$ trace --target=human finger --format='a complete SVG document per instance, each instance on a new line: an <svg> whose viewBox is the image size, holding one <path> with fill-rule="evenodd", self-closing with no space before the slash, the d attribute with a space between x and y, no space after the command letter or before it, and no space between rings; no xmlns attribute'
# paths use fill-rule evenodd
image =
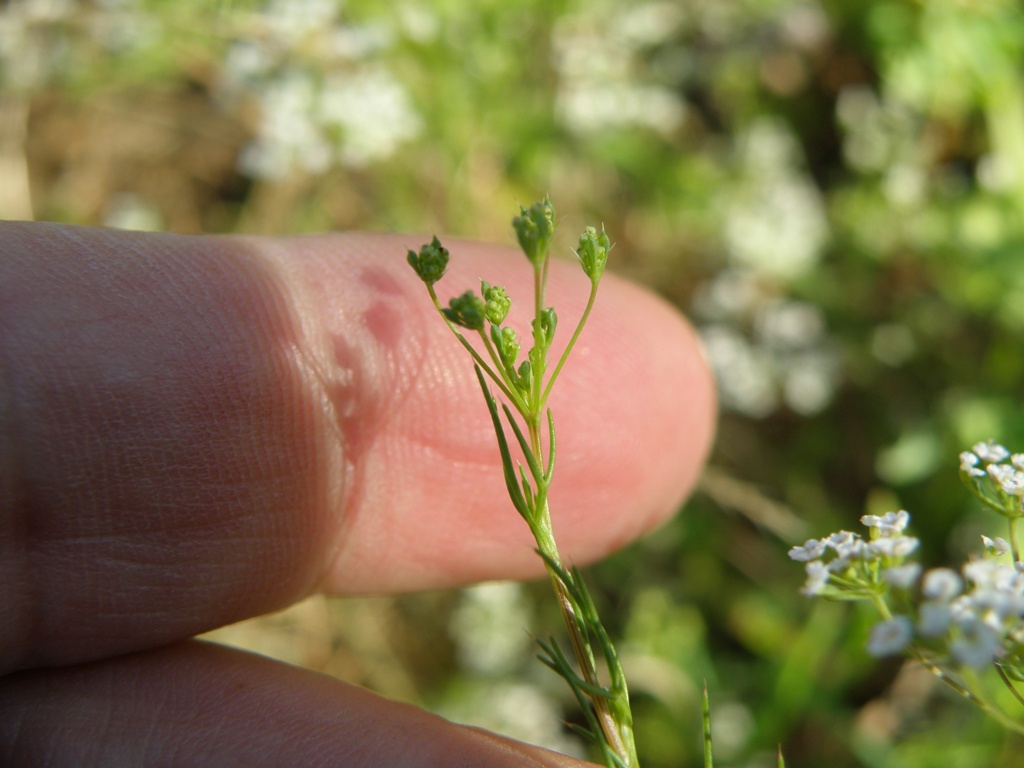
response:
<svg viewBox="0 0 1024 768"><path fill-rule="evenodd" d="M541 572L525 527L506 500L494 439L472 370L403 260L418 239L399 236L340 235L282 240L151 235L40 225L4 224L0 234L0 578L6 624L0 632L0 669L81 661L153 646L281 607L317 589L354 593L405 591ZM555 529L569 558L580 563L599 557L655 525L673 511L693 481L709 442L714 417L710 381L691 330L674 312L645 292L608 275L589 327L551 400L559 432L558 470L552 496ZM451 242L455 257L444 285L458 292L482 276L505 287L528 306L531 279L517 256L504 248ZM582 308L584 293L573 264L555 263L548 296L566 319Z"/></svg>
<svg viewBox="0 0 1024 768"><path fill-rule="evenodd" d="M5 766L66 766L157 765L165 767L217 768L296 765L359 768L582 768L588 764L473 728L458 726L409 705L396 703L329 677L232 649L195 641L71 668L53 668L16 673L0 680L0 762Z"/></svg>

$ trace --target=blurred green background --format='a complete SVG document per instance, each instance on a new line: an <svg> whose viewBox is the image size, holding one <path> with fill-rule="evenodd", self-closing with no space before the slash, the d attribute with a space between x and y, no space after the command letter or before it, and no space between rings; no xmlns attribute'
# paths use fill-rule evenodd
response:
<svg viewBox="0 0 1024 768"><path fill-rule="evenodd" d="M958 563L993 524L958 486L956 452L990 436L1024 450L1024 420L1017 402L1024 373L1024 258L1024 14L1018 3L998 0L774 0L378 2L367 0L13 0L0 4L0 216L176 231L278 233L347 229L440 232L510 244L513 206L549 193L559 210L564 254L583 225L603 222L616 244L611 269L652 287L681 308L701 330L718 377L722 411L717 447L699 491L670 525L589 572L622 653L634 696L642 765L653 768L700 765L699 685L709 680L718 766L769 766L780 743L790 766L1012 766L1022 746L914 666L870 660L862 649L871 614L798 596L803 571L784 554L794 542L856 525L860 514L907 508L927 564ZM527 631L558 626L546 585L496 585L396 599L312 599L283 614L223 630L216 637L340 676L452 717L581 755L581 746L560 722L577 716L561 682L535 662Z"/></svg>

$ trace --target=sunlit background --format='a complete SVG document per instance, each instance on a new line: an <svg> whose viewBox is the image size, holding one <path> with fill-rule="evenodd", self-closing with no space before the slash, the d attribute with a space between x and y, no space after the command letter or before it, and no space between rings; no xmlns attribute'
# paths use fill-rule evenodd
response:
<svg viewBox="0 0 1024 768"><path fill-rule="evenodd" d="M367 0L11 0L0 4L0 216L181 232L290 233L339 229L440 232L510 244L509 211L549 192L566 233L602 221L616 243L611 269L650 286L680 307L700 329L717 375L723 410L717 447L700 490L673 523L589 572L631 681L644 768L677 768L701 764L699 688L708 679L718 766L770 766L780 743L790 766L1013 766L1022 747L915 667L870 660L862 649L871 614L800 598L801 569L784 554L794 542L855 525L861 513L909 509L928 564L960 562L987 518L958 486L956 452L990 436L1024 451L1021 386L1024 375L1024 11L1002 0L777 0L374 2ZM560 680L536 663L527 631L558 625L545 585L496 585L397 599L312 599L283 614L223 630L216 637L348 679L449 716L582 756L582 746L561 721L578 717Z"/></svg>

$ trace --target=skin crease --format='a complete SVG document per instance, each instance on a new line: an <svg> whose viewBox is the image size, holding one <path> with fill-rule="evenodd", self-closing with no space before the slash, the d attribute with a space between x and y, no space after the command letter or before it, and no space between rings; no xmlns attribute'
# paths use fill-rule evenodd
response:
<svg viewBox="0 0 1024 768"><path fill-rule="evenodd" d="M537 765L577 764L440 721L300 670L194 642L150 651L224 624L276 610L318 590L355 594L401 592L541 574L528 532L506 498L494 437L468 357L443 325L403 255L423 237L348 234L288 239L200 238L3 222L0 226L0 550L0 671L27 670L0 681L0 764L33 764L32 750L73 745L83 755L83 736L99 732L89 719L58 717L103 700L104 728L143 731L140 755L176 742L202 687L221 666L260 685L270 677L282 696L227 701L218 726L190 743L188 759L172 756L160 765L225 765L225 745L239 745L253 706L302 710L303 717L263 728L268 743L326 749L340 737L353 756L340 765L435 765L438 754L466 748L479 765L504 765L486 752L539 755ZM599 558L652 528L675 511L696 478L714 432L712 383L691 330L673 310L643 291L607 274L594 313L551 399L560 441L551 509L563 554L580 565ZM487 279L510 290L515 327L527 328L531 274L522 256L507 248L447 241L454 259L438 293L445 298ZM571 261L552 264L548 301L558 309L563 344L586 300L587 280ZM397 731L423 735L403 745L360 754L358 739L372 739L376 722L408 724ZM299 740L313 709L331 726ZM121 764L95 744L94 759L64 764ZM269 745L245 764L276 765ZM300 694L311 687L327 692L311 703Z"/></svg>

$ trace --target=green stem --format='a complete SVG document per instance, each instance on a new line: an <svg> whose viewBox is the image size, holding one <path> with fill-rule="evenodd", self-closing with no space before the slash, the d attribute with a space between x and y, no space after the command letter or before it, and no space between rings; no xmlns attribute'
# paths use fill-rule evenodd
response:
<svg viewBox="0 0 1024 768"><path fill-rule="evenodd" d="M1017 525L1019 518L1010 517L1012 518L1008 518L1009 532L1009 541L1011 548L1013 560L1016 563L1020 563L1021 559L1019 546Z"/></svg>
<svg viewBox="0 0 1024 768"><path fill-rule="evenodd" d="M506 373L505 368L491 340L483 330L479 330L479 334L485 347L490 357L506 386L501 391L509 398L512 405L523 415L527 406ZM493 374L490 375L494 378Z"/></svg>
<svg viewBox="0 0 1024 768"><path fill-rule="evenodd" d="M471 356L476 364L492 379L506 397L520 409L522 401L515 392L506 385L502 377L498 375L470 343L459 330L457 326L446 317L442 306L432 285L427 284L427 288L433 304L448 327Z"/></svg>
<svg viewBox="0 0 1024 768"><path fill-rule="evenodd" d="M546 565L570 640L575 655L585 682L597 688L602 687L598 674L594 655L571 597L557 571L550 565ZM537 479L537 512L532 530L538 549L558 567L562 568L562 562L555 539L547 496L550 483L550 475L546 471L542 478ZM639 768L634 745L625 743L617 721L606 698L598 696L589 696L606 742L629 768ZM528 419L531 449L538 464L544 466L539 412Z"/></svg>
<svg viewBox="0 0 1024 768"><path fill-rule="evenodd" d="M556 570L548 564L547 568L569 637L575 655L584 681L595 688L603 687L599 678L593 653L581 627L581 623L572 600ZM606 742L628 768L639 768L633 744L627 746L606 698L599 696L589 696ZM539 517L541 522L533 532L539 549L561 568L561 559L552 533L549 510L545 502Z"/></svg>
<svg viewBox="0 0 1024 768"><path fill-rule="evenodd" d="M532 368L532 380L530 410L528 418L531 423L531 435L533 427L533 421L538 418L543 408L543 402L541 398L546 362L546 343L543 338L543 332L541 326L541 317L543 312L546 287L546 270L544 265L534 266L534 289L535 295L534 320L532 326L533 347L537 350L543 350L545 354L537 354L536 359L531 360Z"/></svg>
<svg viewBox="0 0 1024 768"><path fill-rule="evenodd" d="M1007 675L1001 663L997 661L994 664L996 670L1001 680L1008 689L1021 705L1024 705L1024 698Z"/></svg>
<svg viewBox="0 0 1024 768"><path fill-rule="evenodd" d="M892 614L883 596L876 593L873 593L870 598L872 603L886 622L892 619Z"/></svg>
<svg viewBox="0 0 1024 768"><path fill-rule="evenodd" d="M583 313L565 349L552 373L550 378L544 390L540 401L542 404L546 402L555 381L558 377L565 363L573 349L592 311L596 298L598 286L597 282L592 282L591 289L587 304Z"/></svg>

